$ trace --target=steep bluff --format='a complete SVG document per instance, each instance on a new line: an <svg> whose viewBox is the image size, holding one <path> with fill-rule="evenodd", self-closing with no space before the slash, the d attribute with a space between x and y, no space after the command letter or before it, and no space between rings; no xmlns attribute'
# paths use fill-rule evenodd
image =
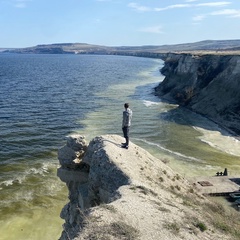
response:
<svg viewBox="0 0 240 240"><path fill-rule="evenodd" d="M169 101L173 101L196 112L204 115L239 135L240 133L240 55L207 55L179 54L169 53L164 60L165 62L164 66L161 70L161 72L165 77L156 89L156 94Z"/></svg>
<svg viewBox="0 0 240 240"><path fill-rule="evenodd" d="M212 203L198 192L198 187L189 183L185 178L176 173L160 160L154 157L146 151L131 142L128 150L121 148L120 143L125 139L116 135L107 135L95 137L88 144L84 137L76 135L68 138L66 145L59 149L58 156L61 166L58 170L58 175L61 180L66 183L69 191L69 203L64 206L60 215L65 221L60 240L102 239L107 240L125 239L130 240L154 240L184 239L188 240L217 239L234 240L239 227L239 218L232 214L229 217L223 206ZM229 230L222 232L221 225Z"/></svg>

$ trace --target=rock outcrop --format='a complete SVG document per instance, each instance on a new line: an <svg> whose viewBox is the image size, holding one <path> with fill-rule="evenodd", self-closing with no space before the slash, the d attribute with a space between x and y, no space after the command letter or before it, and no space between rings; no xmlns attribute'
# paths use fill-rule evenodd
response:
<svg viewBox="0 0 240 240"><path fill-rule="evenodd" d="M176 102L196 112L204 115L237 134L240 134L240 55L207 55L179 54L169 53L165 59L165 64L161 71L165 78L156 89L156 94L160 96L161 98Z"/></svg>
<svg viewBox="0 0 240 240"><path fill-rule="evenodd" d="M60 162L64 164L58 170L58 176L66 183L69 190L69 203L62 209L61 216L65 221L60 239L65 240L73 239L77 240L86 239L123 239L158 240L181 239L192 240L201 239L235 239L236 228L239 227L239 222L236 218L237 224L232 220L225 223L228 213L216 203L212 204L208 199L197 193L197 188L162 162L132 142L128 150L121 148L122 137L115 135L104 135L93 139L85 150L79 162L73 164L74 152L76 157L85 144L85 139L79 135L69 139L67 145L72 151L64 147L59 152ZM223 221L225 228L234 230L221 232ZM230 219L234 219L232 214ZM68 160L64 161L65 156Z"/></svg>
<svg viewBox="0 0 240 240"><path fill-rule="evenodd" d="M86 141L84 136L75 135L71 135L73 136L67 138L67 144L58 150L58 156L59 162L63 169L64 168L78 168L82 166L81 159L83 158L84 154L86 151L88 143Z"/></svg>

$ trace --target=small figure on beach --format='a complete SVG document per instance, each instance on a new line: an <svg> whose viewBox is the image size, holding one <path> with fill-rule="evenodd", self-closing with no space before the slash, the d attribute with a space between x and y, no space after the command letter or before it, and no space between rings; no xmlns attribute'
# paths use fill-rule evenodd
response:
<svg viewBox="0 0 240 240"><path fill-rule="evenodd" d="M224 172L218 172L217 171L216 176L228 176L228 172L226 167L224 170Z"/></svg>
<svg viewBox="0 0 240 240"><path fill-rule="evenodd" d="M125 103L124 106L125 110L123 111L122 128L123 134L126 141L125 143L122 143L122 148L124 148L128 149L129 145L129 129L131 125L132 114L132 110L129 107L129 103Z"/></svg>

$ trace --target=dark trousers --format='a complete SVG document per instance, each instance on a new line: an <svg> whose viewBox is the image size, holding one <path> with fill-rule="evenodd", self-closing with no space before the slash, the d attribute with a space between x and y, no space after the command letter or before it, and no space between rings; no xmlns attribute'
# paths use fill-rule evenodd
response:
<svg viewBox="0 0 240 240"><path fill-rule="evenodd" d="M122 128L124 137L126 139L126 143L125 143L127 147L129 144L129 127L126 127L126 126Z"/></svg>

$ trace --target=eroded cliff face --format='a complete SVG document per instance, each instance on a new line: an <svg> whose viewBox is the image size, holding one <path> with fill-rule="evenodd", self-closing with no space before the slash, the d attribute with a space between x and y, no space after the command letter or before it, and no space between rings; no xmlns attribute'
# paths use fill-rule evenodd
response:
<svg viewBox="0 0 240 240"><path fill-rule="evenodd" d="M65 205L61 212L61 218L65 220L62 235L60 239L63 240L75 239L86 224L85 220L88 210L101 204L113 201L119 197L117 191L120 186L128 184L130 181L128 176L112 160L112 156L107 155L109 154L114 155L111 150L107 153L104 147L104 141L110 141L101 137L95 138L88 144L84 136L77 135L68 137L66 145L59 149L58 154L58 158L61 166L58 170L57 174L61 181L65 182L69 191L69 203Z"/></svg>
<svg viewBox="0 0 240 240"><path fill-rule="evenodd" d="M165 64L161 71L165 78L156 89L156 94L169 101L173 101L190 109L196 112L204 115L236 133L240 135L240 56L236 55L205 55L177 54L169 53L165 59Z"/></svg>
<svg viewBox="0 0 240 240"><path fill-rule="evenodd" d="M60 149L58 156L61 166L58 170L58 175L61 180L66 183L69 191L69 203L62 208L61 216L65 221L62 234L59 240L73 240L106 239L113 240L133 239L144 240L148 239L165 240L174 239L178 240L183 239L189 240L218 239L231 240L235 239L231 231L222 233L220 226L224 223L227 229L233 229L233 234L239 230L239 219L231 214L232 221L225 223L228 216L223 207L211 202L201 194L198 184L191 184L183 177L176 173L160 160L155 158L148 152L131 142L128 150L120 147L124 139L117 135L105 135L93 138L88 145L83 136L73 136L68 138L67 144ZM214 223L218 218L218 224ZM203 230L201 226L205 226Z"/></svg>

